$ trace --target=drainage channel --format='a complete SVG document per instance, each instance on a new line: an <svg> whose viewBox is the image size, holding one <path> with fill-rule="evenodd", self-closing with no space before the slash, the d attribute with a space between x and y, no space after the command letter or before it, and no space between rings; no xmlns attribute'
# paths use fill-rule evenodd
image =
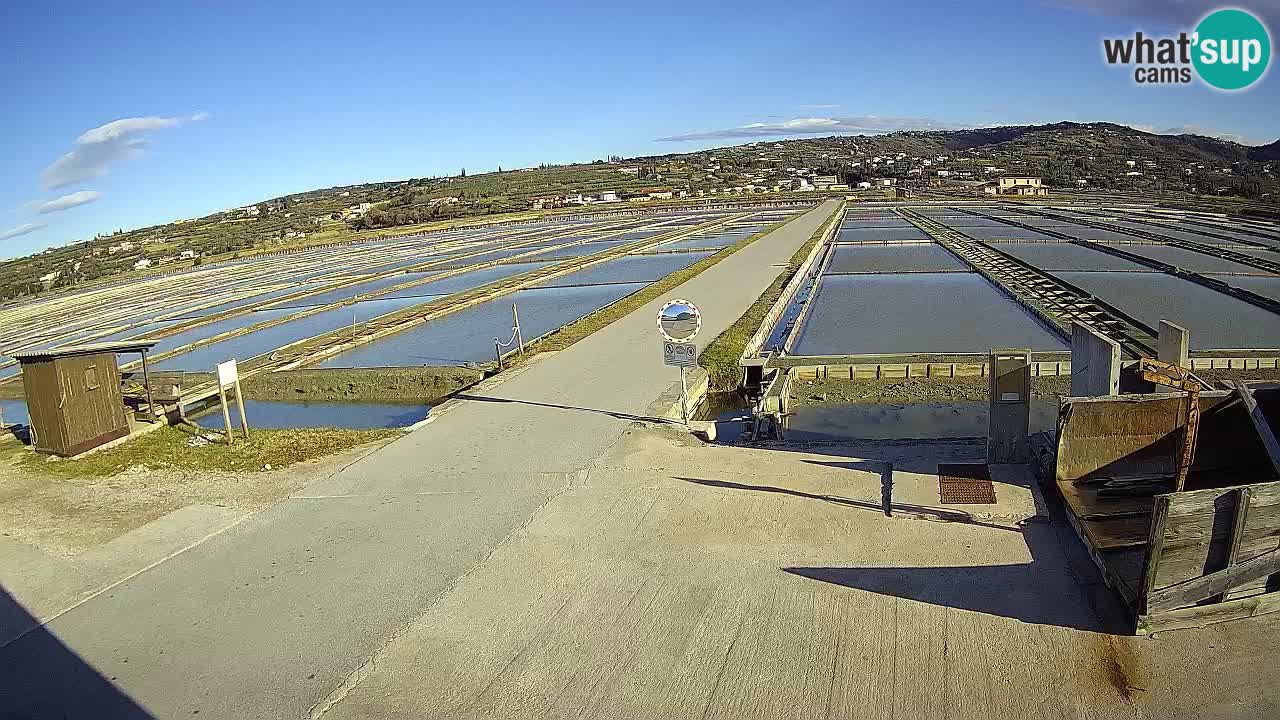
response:
<svg viewBox="0 0 1280 720"><path fill-rule="evenodd" d="M1237 243L1274 250L1278 249L1273 245L1219 233L1229 230L1235 232L1280 242L1280 235L1272 234L1257 230L1247 228L1235 227L1227 228L1217 224L1183 216L1179 216L1177 222L1208 228L1209 230L1193 230L1198 234ZM1129 210L1130 220L1136 222L1157 227L1168 227L1165 223L1158 222L1156 218L1161 216L1138 210ZM1096 217L1108 217L1101 211L1078 208L1074 210L1080 214Z"/></svg>
<svg viewBox="0 0 1280 720"><path fill-rule="evenodd" d="M1155 329L1100 301L1087 292L993 248L980 241L909 208L899 208L898 212L934 239L974 268L978 272L1069 340L1072 323L1081 323L1119 343L1126 352L1135 357L1154 355L1156 348Z"/></svg>
<svg viewBox="0 0 1280 720"><path fill-rule="evenodd" d="M1059 238L1074 244L1128 260L1212 289L1274 313L1280 314L1280 303L1274 299L1202 274L1186 270L1170 264L1116 247L1077 237L1048 228L1036 228L1011 219L987 215L976 211L964 210L968 214L990 218ZM1170 246L1184 249L1266 270L1280 276L1280 264L1212 246L1170 238L1166 241L1160 235L1120 226L1081 220L1073 220L1050 213L1022 209L1021 212L1047 218L1067 220L1076 224L1116 232L1122 232Z"/></svg>
<svg viewBox="0 0 1280 720"><path fill-rule="evenodd" d="M256 356L241 362L241 378L264 371L285 370L316 364L355 347L369 343L485 301L569 274L588 266L659 244L722 226L734 220L752 215L748 213L743 215L721 217L691 228L670 228L671 232L645 238L580 259L576 258L543 270L533 270L518 277L484 286L435 302L429 302L372 319L365 323L354 333L344 330L326 333L287 344L270 353L271 357ZM183 395L182 404L197 403L216 395L216 386L202 385L190 389Z"/></svg>
<svg viewBox="0 0 1280 720"><path fill-rule="evenodd" d="M1074 218L1040 210L1033 210L1018 207L1017 211L1026 214L1069 222L1075 224L1134 236L1228 260L1271 272L1280 276L1280 262L1263 259L1216 246L1199 243L1129 227L1099 221ZM1201 233L1212 237L1264 249L1275 250L1273 246L1262 243L1257 243L1227 236ZM1006 218L998 218L1007 222Z"/></svg>

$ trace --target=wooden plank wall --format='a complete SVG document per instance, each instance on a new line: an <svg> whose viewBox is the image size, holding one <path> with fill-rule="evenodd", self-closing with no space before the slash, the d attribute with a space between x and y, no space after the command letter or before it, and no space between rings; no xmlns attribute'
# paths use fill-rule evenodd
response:
<svg viewBox="0 0 1280 720"><path fill-rule="evenodd" d="M73 455L129 433L129 426L120 388L120 376L114 353L65 357L54 360L26 363L23 370L25 391L37 450L62 455ZM90 371L96 380L90 384Z"/></svg>
<svg viewBox="0 0 1280 720"><path fill-rule="evenodd" d="M1154 560L1153 592L1226 568L1233 537L1237 541L1234 562L1238 563L1280 548L1280 482L1249 484L1247 493L1241 493L1238 487L1219 488L1168 494L1161 553ZM1266 577L1234 589L1234 596L1261 591ZM1243 520L1236 536L1234 525L1238 500L1242 494L1245 501Z"/></svg>
<svg viewBox="0 0 1280 720"><path fill-rule="evenodd" d="M1173 474L1176 468L1185 395L1162 393L1094 398L1063 398L1060 416L1057 462L1057 481L1072 481L1103 477ZM1248 476L1240 482L1256 481L1271 465L1239 397L1231 391L1206 391L1200 395L1201 425L1193 471L1243 472ZM1269 415L1275 414L1280 401L1280 389L1260 389L1254 392Z"/></svg>
<svg viewBox="0 0 1280 720"><path fill-rule="evenodd" d="M1199 626L1273 612L1280 609L1280 481L1239 486L1191 491L1157 496L1150 548L1145 567L1145 586L1138 601L1138 633Z"/></svg>

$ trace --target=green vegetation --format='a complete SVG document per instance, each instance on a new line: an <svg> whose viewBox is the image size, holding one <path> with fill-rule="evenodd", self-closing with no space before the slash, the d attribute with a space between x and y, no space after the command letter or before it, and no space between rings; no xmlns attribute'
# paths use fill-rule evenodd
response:
<svg viewBox="0 0 1280 720"><path fill-rule="evenodd" d="M843 214L835 213L815 231L809 240L792 256L786 268L741 317L706 346L700 354L699 364L708 371L711 392L727 392L737 388L741 373L739 361L746 344L759 328L769 310L778 299L807 256L833 223L837 222Z"/></svg>
<svg viewBox="0 0 1280 720"><path fill-rule="evenodd" d="M134 467L158 470L260 471L267 468L276 469L366 444L384 441L402 434L395 430L299 429L252 430L248 441L237 434L232 445L224 445L219 433L186 425L162 428L115 447L92 453L77 459L52 459L27 451L20 462L29 470L70 478L112 476ZM215 436L219 438L210 442L204 439Z"/></svg>

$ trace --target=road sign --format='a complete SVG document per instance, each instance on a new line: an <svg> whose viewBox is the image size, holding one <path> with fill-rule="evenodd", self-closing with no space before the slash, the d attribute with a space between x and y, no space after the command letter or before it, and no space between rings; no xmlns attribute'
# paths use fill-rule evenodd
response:
<svg viewBox="0 0 1280 720"><path fill-rule="evenodd" d="M237 363L235 359L216 364L216 372L218 384L218 390L226 434L226 441L229 446L232 442L232 429L228 407L227 390L234 389L240 417L243 435L246 441L249 437L249 433L242 391L239 383Z"/></svg>
<svg viewBox="0 0 1280 720"><path fill-rule="evenodd" d="M217 378L220 385L225 388L238 382L238 369L236 360L234 359L217 364L216 368Z"/></svg>
<svg viewBox="0 0 1280 720"><path fill-rule="evenodd" d="M699 333L701 326L701 315L699 309L691 302L681 299L674 299L665 304L658 313L657 322L659 333L666 340L676 342L689 342Z"/></svg>
<svg viewBox="0 0 1280 720"><path fill-rule="evenodd" d="M663 345L665 365L682 367L696 367L697 349L696 344L684 342L676 342L667 340Z"/></svg>

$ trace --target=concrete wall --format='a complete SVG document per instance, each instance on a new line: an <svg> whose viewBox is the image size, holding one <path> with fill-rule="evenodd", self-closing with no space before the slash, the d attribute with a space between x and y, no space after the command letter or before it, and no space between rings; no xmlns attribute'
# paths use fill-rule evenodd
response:
<svg viewBox="0 0 1280 720"><path fill-rule="evenodd" d="M1118 394L1120 369L1120 345L1114 341L1079 323L1074 323L1072 327L1072 367L1071 395L1077 397L1088 397Z"/></svg>
<svg viewBox="0 0 1280 720"><path fill-rule="evenodd" d="M1157 355L1158 360L1190 369L1189 358L1189 331L1185 328L1162 319L1159 325Z"/></svg>

